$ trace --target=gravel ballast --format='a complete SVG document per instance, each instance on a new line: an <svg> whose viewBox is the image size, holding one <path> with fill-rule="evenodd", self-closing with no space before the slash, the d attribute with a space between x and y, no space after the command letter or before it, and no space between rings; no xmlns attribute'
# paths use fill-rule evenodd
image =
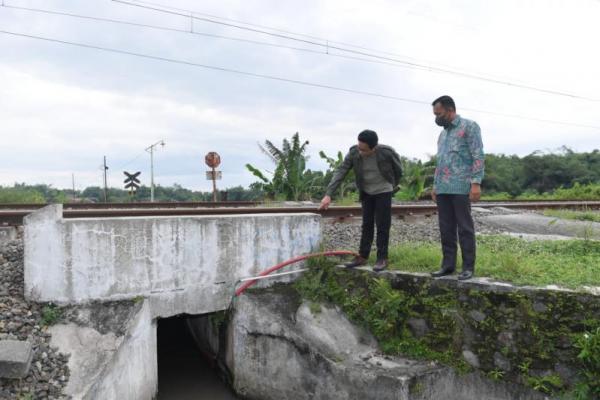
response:
<svg viewBox="0 0 600 400"><path fill-rule="evenodd" d="M437 215L410 215L403 218L393 217L390 235L390 247L405 242L438 242L440 240ZM337 222L325 219L323 221L323 237L325 250L358 250L361 233L361 218L354 218L343 222ZM474 208L472 213L475 223L476 233L481 234L496 234L501 233L504 231L486 223L484 217L492 215L504 215L508 212L502 209L485 209L481 211ZM376 250L374 241L372 251ZM511 213L516 213L512 209Z"/></svg>
<svg viewBox="0 0 600 400"><path fill-rule="evenodd" d="M19 340L31 342L33 349L33 357L28 375L21 379L0 379L0 399L16 399L20 400L39 399L66 399L62 392L70 374L67 367L68 356L59 353L49 345L50 336L43 322L43 304L31 303L25 300L23 294L23 244L20 239L6 244L0 249L0 340Z"/></svg>

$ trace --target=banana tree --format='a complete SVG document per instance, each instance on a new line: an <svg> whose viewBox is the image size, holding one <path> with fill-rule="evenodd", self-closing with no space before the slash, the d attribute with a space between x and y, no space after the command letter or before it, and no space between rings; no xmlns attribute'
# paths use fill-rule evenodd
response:
<svg viewBox="0 0 600 400"><path fill-rule="evenodd" d="M425 186L427 181L431 181L435 167L432 165L423 164L420 160L414 161L403 159L403 169L404 173L400 184L401 190L397 197L402 200L418 200L429 189Z"/></svg>
<svg viewBox="0 0 600 400"><path fill-rule="evenodd" d="M335 171L343 162L344 158L344 154L339 150L337 154L337 158L328 157L323 151L319 151L319 155L322 159L326 161L330 168L326 172L326 179L327 183L331 180ZM339 187L340 198L344 198L350 193L356 190L355 177L354 171L355 170L351 169L342 182Z"/></svg>
<svg viewBox="0 0 600 400"><path fill-rule="evenodd" d="M306 169L306 162L309 158L306 154L306 148L309 143L308 141L301 142L298 131L289 140L284 138L281 148L277 147L271 141L266 140L264 145L258 144L261 151L269 157L276 167L270 180L263 172L248 163L246 167L251 173L259 179L263 190L273 198L283 198L287 200L300 200L310 198L310 194L314 185L315 179Z"/></svg>

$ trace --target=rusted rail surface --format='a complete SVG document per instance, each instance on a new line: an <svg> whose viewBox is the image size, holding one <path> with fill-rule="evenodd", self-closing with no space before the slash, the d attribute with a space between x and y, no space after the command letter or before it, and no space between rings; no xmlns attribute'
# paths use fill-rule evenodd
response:
<svg viewBox="0 0 600 400"><path fill-rule="evenodd" d="M327 210L318 210L316 206L282 207L254 207L233 206L233 202L228 202L226 206L219 206L215 203L126 203L127 207L118 207L118 203L112 203L110 208L95 204L91 207L65 205L63 211L64 218L99 218L122 217L171 216L262 214L289 213L317 213L326 218L336 218L341 219L361 216L361 209L357 206L337 206L331 207ZM514 209L531 209L563 208L584 210L591 209L600 209L600 201L563 201L537 202L527 201L525 202L481 202L474 204L474 207L488 208L499 207ZM10 209L0 209L0 223L7 225L21 225L25 216L39 208L39 204L34 208L19 207L27 205L18 205ZM418 204L397 204L392 207L392 213L395 217L414 214L433 214L437 211L435 204L429 202ZM144 204L140 207L132 207L130 206Z"/></svg>
<svg viewBox="0 0 600 400"><path fill-rule="evenodd" d="M259 201L221 201L211 202L144 202L122 203L64 203L62 208L66 210L109 209L148 209L195 208L212 208L235 207L251 207L264 205L266 203ZM600 201L586 201L580 200L574 201L552 200L519 200L517 201L481 201L476 204L479 206L495 206L507 204L509 208L515 204L533 205L538 204L550 205L573 204L585 204L600 203ZM49 205L41 203L0 203L0 210L25 210L30 211L39 209ZM433 204L428 201L417 201L413 202L405 202L401 205L414 205ZM272 203L274 208L278 203Z"/></svg>
<svg viewBox="0 0 600 400"><path fill-rule="evenodd" d="M200 207L205 208L228 207L249 207L261 204L261 202L255 201L221 201L217 202L148 202L126 203L67 203L63 204L63 209L122 209L145 208L163 209L176 208L193 208ZM32 204L4 204L0 203L0 210L34 210L42 208L49 204L30 203Z"/></svg>

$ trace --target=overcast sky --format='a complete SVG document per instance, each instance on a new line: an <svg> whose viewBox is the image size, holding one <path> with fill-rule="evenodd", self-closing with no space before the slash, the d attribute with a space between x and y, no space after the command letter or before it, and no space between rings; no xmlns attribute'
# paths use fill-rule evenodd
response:
<svg viewBox="0 0 600 400"><path fill-rule="evenodd" d="M600 78L600 53L596 42L600 35L600 0L510 0L493 2L472 0L383 1L335 0L277 1L255 0L148 0L181 9L216 16L211 19L241 25L234 20L321 38L295 37L361 52L429 67L433 70L416 69L390 60L393 65L341 58L337 54L365 59L369 57L200 20L164 13L107 0L3 0L8 5L119 20L308 49L312 52L260 45L181 32L169 31L0 7L0 30L121 50L194 63L414 100L422 103L407 102L233 74L186 65L78 47L0 33L0 185L11 185L15 182L44 183L70 188L73 173L77 189L100 184L102 156L108 157L110 186L122 187L123 171L142 171L141 182L149 184L150 156L143 149L164 138L166 145L155 153L155 181L162 185L180 184L193 189L211 190L205 175L204 155L210 150L221 153L223 178L219 186L247 185L255 180L244 166L246 162L271 171L273 166L256 145L267 138L277 144L297 131L303 140L309 140L310 168L326 169L318 154L321 149L330 154L349 149L360 131L367 128L378 131L380 142L394 146L402 156L425 159L434 152L439 129L433 122L430 101L445 93L454 97L460 115L477 121L481 127L486 152L526 155L536 150L551 150L565 145L582 152L600 148ZM464 77L463 73L578 96L570 97ZM587 125L582 127L499 116L474 110ZM441 73L439 69L456 71L460 74Z"/></svg>

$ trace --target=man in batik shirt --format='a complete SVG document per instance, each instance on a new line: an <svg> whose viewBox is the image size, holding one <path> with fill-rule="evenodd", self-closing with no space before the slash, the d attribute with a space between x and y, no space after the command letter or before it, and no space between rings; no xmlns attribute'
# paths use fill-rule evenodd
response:
<svg viewBox="0 0 600 400"><path fill-rule="evenodd" d="M476 245L474 225L471 213L471 202L479 201L481 193L480 185L484 175L484 155L480 129L476 122L463 118L456 113L456 107L452 98L448 96L442 96L432 103L436 124L444 128L440 134L438 141L437 164L435 172L432 196L437 205L443 257L442 265L439 271L432 273L433 277L439 277L452 274L456 269L457 247L457 232L462 256L462 271L457 279L464 280L473 278L476 255Z"/></svg>

